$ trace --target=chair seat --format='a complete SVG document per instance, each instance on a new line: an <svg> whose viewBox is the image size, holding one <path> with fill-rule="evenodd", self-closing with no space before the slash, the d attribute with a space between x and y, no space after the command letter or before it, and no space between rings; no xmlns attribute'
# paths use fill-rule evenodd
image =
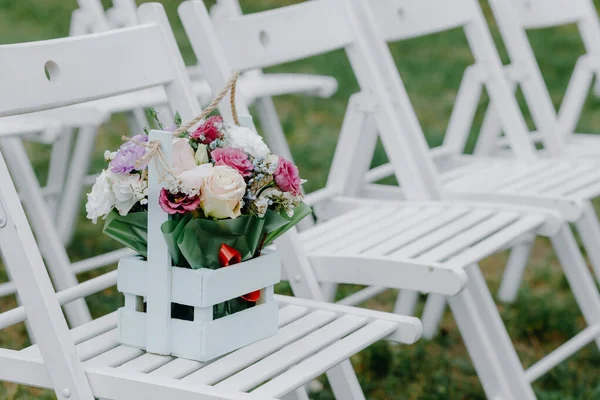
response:
<svg viewBox="0 0 600 400"><path fill-rule="evenodd" d="M457 192L492 193L527 195L576 199L591 199L600 195L600 163L592 159L569 157L537 160L529 162L505 158L494 158L463 155L453 157L452 162L456 167L445 170L442 174L442 179L445 189Z"/></svg>
<svg viewBox="0 0 600 400"><path fill-rule="evenodd" d="M106 379L126 379L133 376L136 380L161 382L161 378L176 385L204 390L207 386L228 393L240 394L245 392L257 395L262 399L278 398L320 375L332 367L375 342L384 338L403 343L412 343L420 337L421 325L417 319L369 310L356 309L283 296L276 296L280 306L280 331L274 336L247 346L215 360L205 363L179 358L148 353L139 349L118 344L117 334L117 315L113 313L71 330L79 357L83 362L96 397L123 397L122 393L116 396L117 387L110 388L98 385ZM22 362L29 362L34 369L43 365L38 348L34 345L15 354ZM23 383L43 387L52 387L47 376L34 382L27 380L38 375L30 373L23 376ZM0 353L0 363L4 359Z"/></svg>
<svg viewBox="0 0 600 400"><path fill-rule="evenodd" d="M423 286L429 286L431 291L443 294L453 294L444 292L459 284L460 274L443 274L444 270L454 272L505 248L524 235L536 233L547 221L548 215L541 212L533 213L515 209L452 203L402 203L391 201L379 201L363 199L340 200L336 207L341 208L344 202L351 203L355 208L301 233L304 246L318 279L324 281L393 287L406 286L409 279L416 279L416 274L423 274ZM410 263L415 263L415 269L405 276L394 275L395 269ZM439 269L440 274L433 274L434 270Z"/></svg>

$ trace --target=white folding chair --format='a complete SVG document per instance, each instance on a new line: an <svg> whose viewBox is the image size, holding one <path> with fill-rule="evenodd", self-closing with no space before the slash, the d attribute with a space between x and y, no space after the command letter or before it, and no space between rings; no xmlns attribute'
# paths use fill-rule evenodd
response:
<svg viewBox="0 0 600 400"><path fill-rule="evenodd" d="M511 62L505 69L507 78L515 88L521 87L529 108L535 121L537 131L530 133L531 139L535 142L544 144L538 132L545 130L555 132L560 144L560 153L545 149L551 155L564 154L568 155L594 157L600 155L600 138L588 134L575 132L576 126L580 118L583 105L591 87L593 78L600 70L600 61L596 56L600 50L600 21L592 0L582 0L568 1L564 0L536 1L511 0L509 1L490 1L493 13L509 55ZM554 27L572 23L576 24L587 52L578 59L559 111L557 115L525 31L530 29ZM477 154L486 155L497 154L508 147L500 135L502 129L492 107L488 107L485 122L482 126L476 150Z"/></svg>
<svg viewBox="0 0 600 400"><path fill-rule="evenodd" d="M394 288L401 280L406 285L416 287L424 270L417 265L403 273L409 263L434 262L465 270L469 278L468 288L448 301L488 398L534 399L530 382L572 353L572 344L560 349L525 373L507 334L478 266L477 262L525 235L546 235L550 236L574 293L590 325L583 335L591 341L600 327L600 298L568 226L551 211L504 205L483 206L473 203L440 201L441 191L435 169L422 136L409 137L400 133L406 123L414 130L418 123L410 107L401 114L391 105L400 101L405 104L407 99L397 75L382 79L379 69L381 61L359 27L358 16L367 16L370 10L361 8L355 14L349 1L323 0L302 3L265 12L219 20L212 25L202 1L182 2L179 13L191 44L211 86L216 89L224 84L231 68L241 71L274 65L344 48L362 90L350 100L326 187L308 195L307 200L325 221L301 233L302 247L295 243L277 243L296 296L321 299L323 295L318 283L349 283ZM397 150L389 154L394 174L401 183L408 202L362 199L357 197L364 185L359 179L369 167L377 128L386 147ZM347 301L361 301L381 290L369 288ZM314 275L314 280L306 281L296 271ZM223 105L222 115L229 115L228 105ZM391 96L389 88L405 97ZM243 110L245 106L238 101L237 108Z"/></svg>
<svg viewBox="0 0 600 400"><path fill-rule="evenodd" d="M0 313L0 330L27 319L39 343L21 351L0 348L0 380L53 389L59 399L127 398L162 399L166 398L189 399L308 399L301 385L329 370L334 394L340 399L365 399L347 358L378 340L386 339L402 343L412 343L420 337L421 325L416 318L280 296L280 331L276 335L238 350L210 363L204 363L147 353L135 348L119 345L117 341L116 314L110 314L69 331L59 307L116 284L116 270L56 293L52 288L40 254L2 156L0 156L0 248L24 306ZM179 111L184 119L190 119L200 111L164 11L159 4L146 4L139 9L140 26L85 36L21 44L0 46L1 68L0 83L7 90L0 93L0 117L53 108L159 85L166 91L171 109ZM445 268L442 272L449 280L450 291L460 290L465 274ZM53 65L48 83L43 71L48 62ZM55 228L49 224L47 235L55 235ZM17 81L11 78L16 70L22 78ZM434 278L441 269L432 264ZM298 274L299 281L312 278ZM279 241L284 244L290 241L284 237ZM90 61L82 65L81 58ZM122 61L114 64L114 57Z"/></svg>
<svg viewBox="0 0 600 400"><path fill-rule="evenodd" d="M596 56L600 50L600 21L592 1L584 0L569 1L563 0L541 1L524 1L520 0L502 1L490 1L494 15L510 57L511 63L505 67L505 75L514 89L518 87L522 88L526 102L535 122L537 130L529 134L532 141L538 144L542 142L540 131L554 132L560 146L558 152L550 148L541 150L541 154L592 158L600 156L600 138L589 134L575 132L585 100L590 90L594 76L600 71L600 59ZM558 113L554 107L526 33L526 29L531 29L558 26L570 23L576 23L587 52L578 59ZM476 155L504 155L511 150L502 134L502 128L493 106L489 106L486 112L475 150ZM499 292L500 299L509 302L514 301L522 275L524 264L520 262L509 262ZM595 264L599 263L597 254L588 250L588 254ZM524 254L529 254L531 244L527 244L519 250ZM594 172L594 168L578 172L583 175Z"/></svg>
<svg viewBox="0 0 600 400"><path fill-rule="evenodd" d="M476 1L461 1L460 6L436 0L427 0L416 3L403 0L388 0L370 2L377 23L362 22L370 30L369 43L377 52L378 66L386 80L397 79L397 70L390 57L385 41L395 41L463 26L476 62L465 73L442 146L430 151L441 176L443 191L447 198L471 201L485 201L504 204L518 204L556 209L569 222L575 223L592 263L596 278L600 277L600 225L590 200L600 194L600 165L594 160L577 160L565 158L540 159L527 134L527 128L517 103L504 77L501 63L479 5ZM505 136L519 160L462 155L469 132L474 111L484 85L502 123ZM406 190L397 187L370 183L389 175L395 170L391 163L372 169L365 176L368 183L363 189L364 196L379 198L396 198ZM426 336L435 331L444 308L443 299L430 295L423 320ZM508 279L518 281L528 258L531 237L524 237L516 244L516 250L511 256L511 263L519 267L506 269L513 274ZM401 82L394 90L396 97L393 103L399 115L414 114ZM406 122L402 130L414 140L424 140L422 131L416 121L411 125ZM560 148L552 131L541 131L545 141L551 148ZM397 151L395 147L385 146L389 155ZM397 308L408 314L409 308Z"/></svg>

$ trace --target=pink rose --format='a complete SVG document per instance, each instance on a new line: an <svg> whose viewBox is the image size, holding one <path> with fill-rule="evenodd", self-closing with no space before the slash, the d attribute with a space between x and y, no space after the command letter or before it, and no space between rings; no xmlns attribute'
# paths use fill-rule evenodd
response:
<svg viewBox="0 0 600 400"><path fill-rule="evenodd" d="M238 171L244 177L252 175L250 174L254 167L247 154L241 150L233 148L216 148L211 152L211 156L216 165L226 165Z"/></svg>
<svg viewBox="0 0 600 400"><path fill-rule="evenodd" d="M207 119L193 132L190 135L191 138L201 141L204 144L209 144L221 136L221 134L218 129L218 125L220 125L223 121L222 117L218 116L212 116Z"/></svg>
<svg viewBox="0 0 600 400"><path fill-rule="evenodd" d="M159 204L164 211L169 214L184 214L189 211L193 211L197 209L200 203L200 196L189 196L181 194L177 194L175 195L163 188L161 191L159 199Z"/></svg>
<svg viewBox="0 0 600 400"><path fill-rule="evenodd" d="M289 161L284 159L283 157L279 157L279 161L276 169L274 173L274 181L283 191L290 192L295 195L300 195L300 187L301 181L299 177L299 173L297 167Z"/></svg>

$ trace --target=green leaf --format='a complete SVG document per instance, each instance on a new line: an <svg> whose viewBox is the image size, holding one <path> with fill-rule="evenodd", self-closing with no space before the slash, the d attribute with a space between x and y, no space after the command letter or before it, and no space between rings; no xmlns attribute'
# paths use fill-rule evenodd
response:
<svg viewBox="0 0 600 400"><path fill-rule="evenodd" d="M175 125L179 128L180 127L182 123L182 119L179 113L180 112L176 112L174 117L174 121Z"/></svg>
<svg viewBox="0 0 600 400"><path fill-rule="evenodd" d="M269 218L269 223L264 224L273 229L266 230L266 236L264 242L264 246L267 246L271 244L278 238L298 223L308 215L312 213L312 209L302 201L295 210L294 215L290 218L283 210L279 213L272 212L272 214L278 215L279 219L271 215ZM283 220L287 221L284 223L281 221Z"/></svg>
<svg viewBox="0 0 600 400"><path fill-rule="evenodd" d="M115 209L108 214L103 227L103 232L127 247L135 251L144 257L147 257L147 221L148 215L147 211L131 212L127 215L121 216Z"/></svg>

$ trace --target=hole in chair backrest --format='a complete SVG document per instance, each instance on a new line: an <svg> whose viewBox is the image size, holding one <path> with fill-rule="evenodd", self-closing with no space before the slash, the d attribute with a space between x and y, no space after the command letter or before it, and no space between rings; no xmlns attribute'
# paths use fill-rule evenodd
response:
<svg viewBox="0 0 600 400"><path fill-rule="evenodd" d="M399 19L404 19L405 16L404 9L400 8L397 11L397 15Z"/></svg>
<svg viewBox="0 0 600 400"><path fill-rule="evenodd" d="M54 61L50 60L44 64L44 72L46 77L49 82L53 83L57 83L59 79L60 75L60 69Z"/></svg>
<svg viewBox="0 0 600 400"><path fill-rule="evenodd" d="M269 44L270 39L269 36L266 31L262 30L259 33L259 40L261 44L265 47Z"/></svg>

